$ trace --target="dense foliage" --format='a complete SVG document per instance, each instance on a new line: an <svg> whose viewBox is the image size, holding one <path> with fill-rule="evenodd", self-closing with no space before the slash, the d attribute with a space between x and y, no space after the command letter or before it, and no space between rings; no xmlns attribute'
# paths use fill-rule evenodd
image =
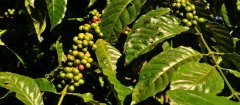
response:
<svg viewBox="0 0 240 105"><path fill-rule="evenodd" d="M240 30L239 26L240 8L240 0L0 0L0 94L0 105L7 105L81 105L85 104L93 105L131 105L135 104L142 105L161 105L165 104L176 105L238 105L240 100Z"/></svg>

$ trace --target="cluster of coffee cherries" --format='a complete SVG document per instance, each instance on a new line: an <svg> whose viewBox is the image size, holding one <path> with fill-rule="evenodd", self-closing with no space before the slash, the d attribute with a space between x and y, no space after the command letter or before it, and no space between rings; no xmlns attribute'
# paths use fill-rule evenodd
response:
<svg viewBox="0 0 240 105"><path fill-rule="evenodd" d="M128 35L131 30L129 27L127 27L125 28L123 33L127 35Z"/></svg>
<svg viewBox="0 0 240 105"><path fill-rule="evenodd" d="M7 19L13 19L15 14L15 9L6 9L8 10L4 12L4 17Z"/></svg>
<svg viewBox="0 0 240 105"><path fill-rule="evenodd" d="M82 25L79 26L79 30L80 30L79 34L73 37L73 41L74 43L69 51L69 52L67 55L67 60L64 68L60 71L58 76L61 80L61 84L58 84L57 87L61 89L65 86L68 85L68 92L74 92L75 88L80 86L80 85L84 84L83 73L82 71L86 70L91 68L91 65L93 61L92 54L96 49L97 47L95 44L96 39L103 36L103 34L100 30L99 24L100 20L100 16L101 16L97 10L92 10L94 11L90 11L88 16L86 18L85 16L86 23Z"/></svg>
<svg viewBox="0 0 240 105"><path fill-rule="evenodd" d="M174 0L176 1L172 3L172 8L173 6L174 11L177 15L177 16L182 18L182 23L186 26L191 27L198 24L198 23L202 23L206 20L204 18L200 17L197 16L195 8L195 5L190 2L186 0Z"/></svg>

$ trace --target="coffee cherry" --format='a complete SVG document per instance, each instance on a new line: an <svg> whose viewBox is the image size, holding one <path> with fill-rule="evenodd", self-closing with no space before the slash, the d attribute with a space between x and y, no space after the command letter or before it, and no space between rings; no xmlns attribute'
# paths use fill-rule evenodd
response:
<svg viewBox="0 0 240 105"><path fill-rule="evenodd" d="M80 76L75 76L74 75L73 80L77 82L81 79Z"/></svg>
<svg viewBox="0 0 240 105"><path fill-rule="evenodd" d="M73 68L72 72L74 76L75 75L78 75L80 73L78 69L79 68Z"/></svg>
<svg viewBox="0 0 240 105"><path fill-rule="evenodd" d="M74 75L72 74L74 73L67 73L66 76L66 78L70 80L71 79L72 79Z"/></svg>
<svg viewBox="0 0 240 105"><path fill-rule="evenodd" d="M82 50L83 52L87 52L89 50L87 48L83 48Z"/></svg>
<svg viewBox="0 0 240 105"><path fill-rule="evenodd" d="M82 58L80 59L84 58L84 54L85 55L83 52L79 52L78 54L78 58Z"/></svg>
<svg viewBox="0 0 240 105"><path fill-rule="evenodd" d="M78 49L82 49L83 48L82 44L78 44L77 47Z"/></svg>
<svg viewBox="0 0 240 105"><path fill-rule="evenodd" d="M61 82L62 85L65 85L66 83L65 79L64 81L63 79Z"/></svg>
<svg viewBox="0 0 240 105"><path fill-rule="evenodd" d="M84 84L84 80L82 79L81 79L77 82L81 85Z"/></svg>
<svg viewBox="0 0 240 105"><path fill-rule="evenodd" d="M88 52L86 52L84 56L88 58L92 57L90 56L92 55Z"/></svg>
<svg viewBox="0 0 240 105"><path fill-rule="evenodd" d="M172 7L176 7L176 3L174 3L173 2Z"/></svg>
<svg viewBox="0 0 240 105"><path fill-rule="evenodd" d="M199 24L200 23L206 22L205 21L205 19L201 17L198 19Z"/></svg>
<svg viewBox="0 0 240 105"><path fill-rule="evenodd" d="M73 62L67 62L67 65L71 67L72 65L73 67Z"/></svg>
<svg viewBox="0 0 240 105"><path fill-rule="evenodd" d="M65 67L63 71L65 72L63 73L69 73L73 70L72 69L71 67Z"/></svg>
<svg viewBox="0 0 240 105"><path fill-rule="evenodd" d="M77 50L77 46L76 45L72 45L73 50Z"/></svg>
<svg viewBox="0 0 240 105"><path fill-rule="evenodd" d="M189 6L186 6L185 9L188 13L189 12L193 9Z"/></svg>
<svg viewBox="0 0 240 105"><path fill-rule="evenodd" d="M82 71L84 70L84 65L80 64L78 67L79 70Z"/></svg>
<svg viewBox="0 0 240 105"><path fill-rule="evenodd" d="M75 60L74 56L73 56L69 54L67 56L67 60L70 61L74 61Z"/></svg>
<svg viewBox="0 0 240 105"><path fill-rule="evenodd" d="M78 41L78 37L76 35L73 39L74 42L76 43Z"/></svg>
<svg viewBox="0 0 240 105"><path fill-rule="evenodd" d="M80 85L80 83L78 82L76 82L72 85L74 85L74 87L79 87Z"/></svg>
<svg viewBox="0 0 240 105"><path fill-rule="evenodd" d="M186 24L188 21L187 19L183 19L182 22Z"/></svg>
<svg viewBox="0 0 240 105"><path fill-rule="evenodd" d="M176 8L180 9L181 8L181 4L180 3L176 3Z"/></svg>
<svg viewBox="0 0 240 105"><path fill-rule="evenodd" d="M182 18L184 15L184 13L182 12L179 14Z"/></svg>
<svg viewBox="0 0 240 105"><path fill-rule="evenodd" d="M180 3L182 1L180 0L176 0L177 3Z"/></svg>
<svg viewBox="0 0 240 105"><path fill-rule="evenodd" d="M90 68L91 66L91 64L90 63L86 63L85 67L86 65L86 68Z"/></svg>
<svg viewBox="0 0 240 105"><path fill-rule="evenodd" d="M78 37L81 41L84 37L85 36L84 33L80 33L79 32Z"/></svg>
<svg viewBox="0 0 240 105"><path fill-rule="evenodd" d="M94 44L94 42L92 41L88 41L88 44L91 48Z"/></svg>
<svg viewBox="0 0 240 105"><path fill-rule="evenodd" d="M193 5L190 5L191 9L194 10L195 10L195 5L191 4Z"/></svg>
<svg viewBox="0 0 240 105"><path fill-rule="evenodd" d="M193 14L189 12L189 13L186 14L187 19L192 19L193 18Z"/></svg>
<svg viewBox="0 0 240 105"><path fill-rule="evenodd" d="M195 20L192 21L193 25L197 25L197 21Z"/></svg>
<svg viewBox="0 0 240 105"><path fill-rule="evenodd" d="M93 61L93 59L92 58L88 58L87 61L88 63L92 63Z"/></svg>
<svg viewBox="0 0 240 105"><path fill-rule="evenodd" d="M64 79L66 75L64 75L66 74L61 71L59 74L59 77L62 79Z"/></svg>
<svg viewBox="0 0 240 105"><path fill-rule="evenodd" d="M98 27L98 24L96 23L92 23L91 26L92 29L94 29Z"/></svg>
<svg viewBox="0 0 240 105"><path fill-rule="evenodd" d="M90 39L87 34L84 36L84 40L85 40L89 41Z"/></svg>
<svg viewBox="0 0 240 105"><path fill-rule="evenodd" d="M84 46L88 46L88 41L87 40L83 40L82 46L83 45Z"/></svg>
<svg viewBox="0 0 240 105"><path fill-rule="evenodd" d="M75 91L75 87L72 85L71 84L68 88L68 92L74 92Z"/></svg>
<svg viewBox="0 0 240 105"><path fill-rule="evenodd" d="M81 62L83 64L87 64L87 60L86 59L82 59Z"/></svg>
<svg viewBox="0 0 240 105"><path fill-rule="evenodd" d="M74 61L74 65L76 65L76 66L80 64L82 62L78 59L75 59Z"/></svg>
<svg viewBox="0 0 240 105"><path fill-rule="evenodd" d="M98 47L94 44L92 48L92 50L96 50L97 48Z"/></svg>
<svg viewBox="0 0 240 105"><path fill-rule="evenodd" d="M191 27L192 26L192 22L190 21L189 20L186 24L186 26Z"/></svg>
<svg viewBox="0 0 240 105"><path fill-rule="evenodd" d="M78 54L78 51L74 50L72 53L72 54L75 58Z"/></svg>
<svg viewBox="0 0 240 105"><path fill-rule="evenodd" d="M193 18L194 20L198 20L198 16L195 15Z"/></svg>
<svg viewBox="0 0 240 105"><path fill-rule="evenodd" d="M62 89L63 88L61 84L57 84L57 88Z"/></svg>

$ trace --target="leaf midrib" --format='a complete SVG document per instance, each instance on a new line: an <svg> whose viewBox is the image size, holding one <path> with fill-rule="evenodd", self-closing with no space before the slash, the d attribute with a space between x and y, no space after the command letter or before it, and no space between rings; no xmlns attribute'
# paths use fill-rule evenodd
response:
<svg viewBox="0 0 240 105"><path fill-rule="evenodd" d="M172 65L173 66L170 65L168 69L160 73L155 77L157 78L153 78L155 79L151 82L154 83L160 76L161 78L161 75L165 73L169 70L171 70L169 69L175 67L175 65L176 65L187 59L192 58L195 56L198 56L202 54L195 53L194 55L190 56L186 57L188 58L183 59L180 61ZM168 62L167 64L169 64Z"/></svg>
<svg viewBox="0 0 240 105"><path fill-rule="evenodd" d="M198 85L199 82L200 84L200 81L204 80L204 78L208 76L209 74L210 76L210 74L214 69L215 71L214 67L215 68L213 65L209 71L208 71L206 75L201 76L200 78L195 81L192 82L192 86L191 84L190 87L187 89L190 89L194 86Z"/></svg>

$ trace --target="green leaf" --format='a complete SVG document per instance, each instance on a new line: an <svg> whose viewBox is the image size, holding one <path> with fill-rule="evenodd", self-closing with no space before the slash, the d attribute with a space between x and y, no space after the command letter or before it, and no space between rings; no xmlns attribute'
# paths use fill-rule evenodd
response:
<svg viewBox="0 0 240 105"><path fill-rule="evenodd" d="M30 15L33 27L33 29L29 31L35 30L34 31L36 32L38 40L41 41L41 35L44 31L46 28L46 15L45 11L47 11L42 8L38 8L40 7L36 8L32 6L34 6L34 0L25 0L25 6L27 10ZM33 5L29 3L32 3L33 1ZM32 7L33 8L35 9L33 11ZM43 17L41 16L44 15ZM39 5L41 5L40 3ZM43 11L45 12L42 12Z"/></svg>
<svg viewBox="0 0 240 105"><path fill-rule="evenodd" d="M88 8L92 6L97 0L90 0L89 5L88 3Z"/></svg>
<svg viewBox="0 0 240 105"><path fill-rule="evenodd" d="M41 93L39 88L37 84L34 79L33 79L29 77L23 76L18 74L7 72L0 72L0 86L14 92L16 92L16 97L24 103L24 104L29 105L43 105L43 101Z"/></svg>
<svg viewBox="0 0 240 105"><path fill-rule="evenodd" d="M37 78L39 79L35 79L35 80L38 85L38 86L41 91L53 92L53 93L57 92L55 87L53 83L44 78Z"/></svg>
<svg viewBox="0 0 240 105"><path fill-rule="evenodd" d="M215 67L205 63L194 62L190 62L179 67L176 72L175 72L170 86L171 88L171 90L181 89L188 90L195 90L203 92L208 93L216 94L221 92L224 87L224 82L221 76L218 72Z"/></svg>
<svg viewBox="0 0 240 105"><path fill-rule="evenodd" d="M103 11L102 16L100 27L102 32L104 33L105 37L108 42L115 43L120 34L127 26L128 25L135 20L135 19L140 12L141 10L141 8L147 0L111 0L109 4L107 6Z"/></svg>
<svg viewBox="0 0 240 105"><path fill-rule="evenodd" d="M71 95L79 97L83 99L85 103L86 102L89 102L94 100L93 97L94 96L90 93L86 93L82 94L78 93L67 93L67 95Z"/></svg>
<svg viewBox="0 0 240 105"><path fill-rule="evenodd" d="M221 9L223 18L228 27L232 27L232 26L229 20L227 11L225 5L226 4L223 4Z"/></svg>
<svg viewBox="0 0 240 105"><path fill-rule="evenodd" d="M66 57L63 50L63 44L59 42L60 38L56 41L55 45L58 57L58 62L59 66L62 66L62 62L65 61L66 61L67 58Z"/></svg>
<svg viewBox="0 0 240 105"><path fill-rule="evenodd" d="M223 26L217 23L206 23L204 29L205 30L208 32L206 34L208 37L212 35L212 39L215 44L216 45L211 45L216 48L217 51L222 52L229 53L234 51L233 45L233 41L230 34L229 33L227 29Z"/></svg>
<svg viewBox="0 0 240 105"><path fill-rule="evenodd" d="M182 47L175 48L165 51L154 57L143 67L141 72L140 73L139 80L136 85L133 91L132 96L132 104L134 104L144 100L151 96L152 96L161 91L165 89L170 82L175 71L179 66L185 63L193 61L198 61L202 58L202 54L192 49L193 48L186 47L180 46Z"/></svg>
<svg viewBox="0 0 240 105"><path fill-rule="evenodd" d="M0 30L0 45L4 46L5 44L5 43L1 41L1 35L5 33L7 30Z"/></svg>
<svg viewBox="0 0 240 105"><path fill-rule="evenodd" d="M32 7L33 8L35 8L34 4L35 0L25 0L25 4L26 4Z"/></svg>
<svg viewBox="0 0 240 105"><path fill-rule="evenodd" d="M240 78L240 72L235 70L227 69L229 72L230 73L239 78Z"/></svg>
<svg viewBox="0 0 240 105"><path fill-rule="evenodd" d="M174 105L239 105L239 103L231 101L228 99L224 97L222 97L216 96L212 94L208 94L197 91L189 90L182 90L179 89L175 90L171 90L166 93L170 96L171 103L169 104Z"/></svg>
<svg viewBox="0 0 240 105"><path fill-rule="evenodd" d="M134 25L132 30L129 34L126 42L125 43L124 50L126 55L125 59L127 64L128 63L129 63L135 58L150 51L160 43L177 35L180 34L180 33L188 30L188 28L180 25L180 21L176 18L172 16L167 15L165 14L169 14L170 10L169 8L161 8L156 10L148 12L147 14L142 16Z"/></svg>
<svg viewBox="0 0 240 105"><path fill-rule="evenodd" d="M57 25L61 23L62 19L64 18L67 7L67 0L45 0L47 5L48 13L50 19L51 25L51 30Z"/></svg>
<svg viewBox="0 0 240 105"><path fill-rule="evenodd" d="M121 84L118 80L116 76L117 70L116 72L117 66L118 65L116 65L119 58L122 54L114 47L110 44L101 39L100 39L96 41L97 49L95 53L96 53L97 59L99 63L99 64L102 69L103 74L107 76L110 83L113 84L114 88L117 92L117 97L122 101L124 101L125 97L130 94L131 94L132 90L128 87Z"/></svg>
<svg viewBox="0 0 240 105"><path fill-rule="evenodd" d="M239 55L235 53L230 53L222 55L223 63L228 65L232 67L235 67L239 72L240 70L240 55Z"/></svg>

